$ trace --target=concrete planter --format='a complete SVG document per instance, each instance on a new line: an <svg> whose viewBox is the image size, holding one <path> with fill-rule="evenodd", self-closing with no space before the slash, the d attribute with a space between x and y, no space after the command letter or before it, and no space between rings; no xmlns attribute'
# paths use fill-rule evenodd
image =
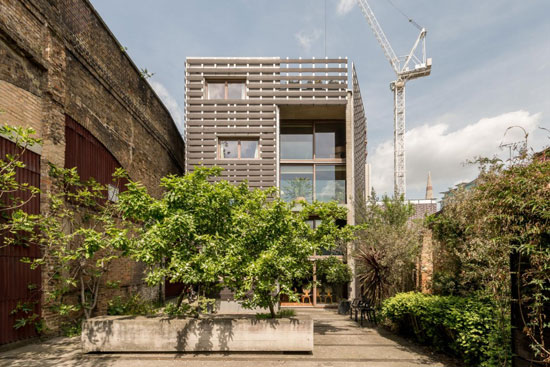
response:
<svg viewBox="0 0 550 367"><path fill-rule="evenodd" d="M90 319L83 322L82 335L82 347L85 352L212 352L221 351L250 352L281 352L285 351L302 352L311 352L313 348L313 320L308 316L303 316L270 320L258 320L252 315L233 316L223 315L198 319L188 318L175 318L163 316L103 316Z"/></svg>

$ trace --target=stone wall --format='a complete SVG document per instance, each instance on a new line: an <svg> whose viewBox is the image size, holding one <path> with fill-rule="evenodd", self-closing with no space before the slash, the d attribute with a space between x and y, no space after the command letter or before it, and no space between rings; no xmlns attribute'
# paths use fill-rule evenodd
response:
<svg viewBox="0 0 550 367"><path fill-rule="evenodd" d="M184 143L169 112L87 0L2 0L0 4L0 112L0 123L33 127L43 140L41 159L41 190L48 191L50 184L47 171L49 162L63 167L65 160L65 115L70 116L95 136L127 171L132 179L143 182L154 196L159 194L158 181L163 176L171 173L182 174L184 169ZM124 260L118 263L108 278L121 280L128 289L140 285L142 269L133 262ZM40 210L47 211L47 203L42 201ZM102 303L99 309L106 309Z"/></svg>

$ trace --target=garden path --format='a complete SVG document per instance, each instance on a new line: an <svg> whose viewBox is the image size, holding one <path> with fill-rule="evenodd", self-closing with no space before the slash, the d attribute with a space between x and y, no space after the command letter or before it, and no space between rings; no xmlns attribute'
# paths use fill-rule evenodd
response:
<svg viewBox="0 0 550 367"><path fill-rule="evenodd" d="M380 328L361 327L347 316L339 315L334 310L307 308L297 310L297 315L310 314L315 320L314 350L312 354L236 353L232 354L220 353L180 354L167 353L161 354L82 354L79 345L79 338L57 338L41 343L35 343L5 352L0 353L0 367L54 367L137 367L162 366L247 367L295 366L308 367L316 366L347 367L411 367L418 366L441 367L454 367L453 363L443 361L440 356L429 354L427 350L414 345Z"/></svg>

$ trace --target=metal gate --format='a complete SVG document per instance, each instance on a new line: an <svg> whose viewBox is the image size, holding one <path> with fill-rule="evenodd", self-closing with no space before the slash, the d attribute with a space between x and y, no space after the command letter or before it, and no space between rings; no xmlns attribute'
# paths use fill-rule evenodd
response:
<svg viewBox="0 0 550 367"><path fill-rule="evenodd" d="M36 336L38 335L33 324L18 328L14 327L18 319L25 318L33 314L41 315L41 268L31 270L29 265L20 261L22 257L36 258L40 256L40 250L37 245L27 244L23 245L3 246L5 233L0 233L0 345ZM16 178L19 183L27 183L36 187L40 187L40 155L27 150L20 159L25 164L25 168L17 168ZM5 160L6 154L14 155L21 151L14 143L0 136L0 158ZM24 205L22 209L31 214L40 214L40 199L37 195ZM26 313L22 311L13 312L19 302L29 305L33 309ZM29 199L30 193L22 191L13 195L23 199ZM9 214L4 211L2 214Z"/></svg>

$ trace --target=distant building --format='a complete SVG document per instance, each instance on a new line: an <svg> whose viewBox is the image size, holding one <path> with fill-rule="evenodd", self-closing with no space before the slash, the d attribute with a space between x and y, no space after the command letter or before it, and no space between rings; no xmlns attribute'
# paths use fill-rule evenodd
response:
<svg viewBox="0 0 550 367"><path fill-rule="evenodd" d="M407 200L408 203L412 204L415 210L414 215L409 219L422 219L429 215L436 213L438 209L437 200L433 196L433 190L431 176L431 172L428 172L428 175L426 189L426 194L424 199L416 199Z"/></svg>
<svg viewBox="0 0 550 367"><path fill-rule="evenodd" d="M539 152L535 153L533 158L537 161L542 162L550 161L550 147L547 148Z"/></svg>

